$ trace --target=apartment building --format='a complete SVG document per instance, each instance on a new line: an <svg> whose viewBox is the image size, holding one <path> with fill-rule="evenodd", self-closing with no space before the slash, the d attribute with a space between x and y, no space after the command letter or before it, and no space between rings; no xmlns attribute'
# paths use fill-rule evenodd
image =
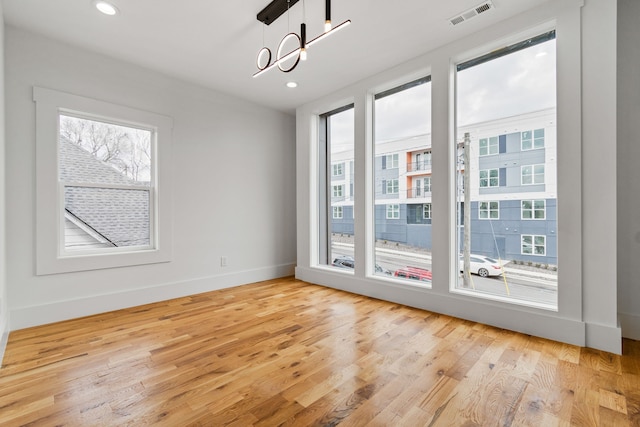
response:
<svg viewBox="0 0 640 427"><path fill-rule="evenodd" d="M553 265L557 264L556 109L550 108L506 118L464 126L458 129L458 178L456 184L458 191L456 206L460 226L464 224L464 196L463 173L470 172L470 190L471 252L497 258ZM431 250L432 244L432 157L431 134L425 134L402 139L377 142L374 162L375 190L375 238ZM331 232L339 234L353 235L354 230L354 192L353 153L344 151L334 157L331 166ZM462 160L466 135L468 135L470 164L466 169ZM459 244L462 248L462 227Z"/></svg>

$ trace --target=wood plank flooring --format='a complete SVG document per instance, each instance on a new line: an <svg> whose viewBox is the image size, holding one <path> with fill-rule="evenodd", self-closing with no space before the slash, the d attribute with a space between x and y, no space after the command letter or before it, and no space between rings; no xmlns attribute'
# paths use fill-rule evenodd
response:
<svg viewBox="0 0 640 427"><path fill-rule="evenodd" d="M442 426L640 426L640 342L625 340L623 356L567 345L314 285L287 278L202 294L64 322L11 332L0 376L0 425L5 426L145 426Z"/></svg>

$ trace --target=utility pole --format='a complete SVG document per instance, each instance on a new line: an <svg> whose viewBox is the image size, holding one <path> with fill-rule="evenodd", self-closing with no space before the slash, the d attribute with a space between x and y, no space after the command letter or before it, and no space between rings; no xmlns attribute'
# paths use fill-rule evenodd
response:
<svg viewBox="0 0 640 427"><path fill-rule="evenodd" d="M464 206L463 246L463 287L467 288L471 287L470 270L470 258L471 214L470 197L471 199L470 170L470 135L468 132L464 134L463 153L463 162L464 172L463 176Z"/></svg>

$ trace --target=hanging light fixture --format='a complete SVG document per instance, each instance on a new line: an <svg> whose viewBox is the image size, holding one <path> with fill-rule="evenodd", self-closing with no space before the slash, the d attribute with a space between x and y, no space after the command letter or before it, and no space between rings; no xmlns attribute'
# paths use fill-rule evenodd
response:
<svg viewBox="0 0 640 427"><path fill-rule="evenodd" d="M325 33L331 30L332 26L331 21L331 0L325 0L325 20L324 29Z"/></svg>
<svg viewBox="0 0 640 427"><path fill-rule="evenodd" d="M300 27L300 35L290 32L283 37L278 46L275 62L271 63L271 50L264 45L264 26L263 29L263 46L259 52L257 62L258 71L252 75L256 77L275 67L279 68L282 72L289 72L296 68L299 62L307 59L307 52L309 47L328 36L349 25L351 21L347 20L338 25L333 27L331 21L331 0L325 0L325 17L324 32L311 40L307 41L306 26L306 12L304 0L303 1L303 20ZM290 7L297 3L300 0L273 0L257 15L257 19L268 26L284 13L289 11ZM297 47L285 54L285 45L297 39L298 45ZM292 65L286 67L282 64L296 58Z"/></svg>

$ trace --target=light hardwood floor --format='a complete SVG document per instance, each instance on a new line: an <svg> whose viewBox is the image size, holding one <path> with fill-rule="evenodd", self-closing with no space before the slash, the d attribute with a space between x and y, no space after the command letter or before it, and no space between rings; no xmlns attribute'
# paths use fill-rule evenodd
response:
<svg viewBox="0 0 640 427"><path fill-rule="evenodd" d="M385 426L640 426L640 342L625 340L623 356L572 346L313 285L287 278L202 294L19 331L11 332L0 376L0 426L26 425L113 426L132 425L200 426L358 425Z"/></svg>

